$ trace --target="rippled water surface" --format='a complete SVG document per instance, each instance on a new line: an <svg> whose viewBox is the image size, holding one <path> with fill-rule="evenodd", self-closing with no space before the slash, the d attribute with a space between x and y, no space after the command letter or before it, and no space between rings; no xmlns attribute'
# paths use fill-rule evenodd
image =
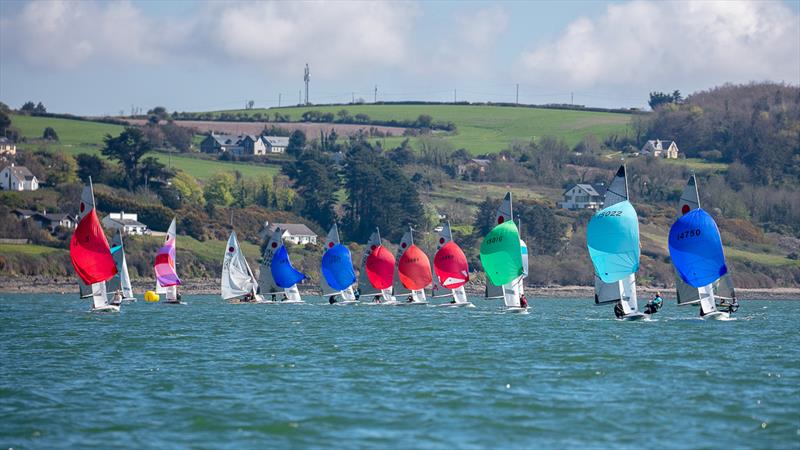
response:
<svg viewBox="0 0 800 450"><path fill-rule="evenodd" d="M530 315L503 314L496 303L476 299L474 309L410 307L332 307L313 297L310 305L231 305L211 296L186 296L187 306L138 303L125 306L119 315L87 314L88 303L69 296L0 294L0 447L27 448L324 448L552 448L556 447L683 448L800 448L800 349L798 301L745 301L734 322L707 322L694 319L696 309L668 304L653 322L628 323L611 320L611 307L593 307L590 300L533 300Z"/></svg>

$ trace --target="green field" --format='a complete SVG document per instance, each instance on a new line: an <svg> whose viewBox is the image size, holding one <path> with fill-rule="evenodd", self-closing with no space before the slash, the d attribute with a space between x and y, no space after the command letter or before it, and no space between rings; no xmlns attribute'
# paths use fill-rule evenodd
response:
<svg viewBox="0 0 800 450"><path fill-rule="evenodd" d="M56 253L63 253L68 250L56 248L32 244L25 244L21 245L17 244L0 244L0 254L11 254L13 253L34 256Z"/></svg>
<svg viewBox="0 0 800 450"><path fill-rule="evenodd" d="M631 116L627 114L568 110L476 105L346 105L342 106L298 107L225 111L223 112L253 114L259 112L266 114L280 113L289 114L292 121L299 121L303 113L310 110L335 113L345 108L351 115L364 113L374 120L413 120L422 114L429 114L436 121L450 121L456 124L458 129L456 134L444 136L456 148L465 148L474 154L498 152L516 140L528 141L548 136L562 139L572 147L587 136L594 136L600 139L611 134L625 135ZM386 138L387 144L395 144L403 138Z"/></svg>
<svg viewBox="0 0 800 450"><path fill-rule="evenodd" d="M38 117L19 115L12 115L12 126L17 127L23 136L29 139L36 139L41 138L43 130L48 126L54 128L59 136L60 142L56 143L32 142L18 145L23 149L37 149L41 147L63 152L74 156L81 153L86 153L99 155L103 144L103 138L108 134L115 136L122 132L124 126L94 122L44 117ZM245 178L256 178L264 176L273 176L279 172L279 167L241 163L206 160L191 157L152 152L152 155L156 157L163 163L184 171L199 179L206 179L218 172L239 170Z"/></svg>
<svg viewBox="0 0 800 450"><path fill-rule="evenodd" d="M728 168L728 164L711 162L697 158L687 158L685 159L662 159L662 161L668 164L685 166L697 172L725 172Z"/></svg>

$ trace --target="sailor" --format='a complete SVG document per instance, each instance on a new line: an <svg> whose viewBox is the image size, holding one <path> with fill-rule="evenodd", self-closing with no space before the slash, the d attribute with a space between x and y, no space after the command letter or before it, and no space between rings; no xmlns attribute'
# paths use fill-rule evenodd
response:
<svg viewBox="0 0 800 450"><path fill-rule="evenodd" d="M253 296L252 293L249 293L245 295L242 300L244 302L249 302L253 300Z"/></svg>
<svg viewBox="0 0 800 450"><path fill-rule="evenodd" d="M653 299L649 301L645 307L645 314L654 314L659 311L663 304L663 299L659 290Z"/></svg>
<svg viewBox="0 0 800 450"><path fill-rule="evenodd" d="M276 296L276 294L272 294L271 296L271 300L272 302L276 302L277 301Z"/></svg>
<svg viewBox="0 0 800 450"><path fill-rule="evenodd" d="M114 305L120 305L122 300L122 295L120 291L118 289L114 294L111 304Z"/></svg>
<svg viewBox="0 0 800 450"><path fill-rule="evenodd" d="M354 293L355 299L358 301L361 295L360 290L360 288L357 288Z"/></svg>
<svg viewBox="0 0 800 450"><path fill-rule="evenodd" d="M381 303L381 296L379 295L375 295L373 299L373 303Z"/></svg>
<svg viewBox="0 0 800 450"><path fill-rule="evenodd" d="M407 298L406 302L409 303L413 303L414 301L413 296L409 295Z"/></svg>
<svg viewBox="0 0 800 450"><path fill-rule="evenodd" d="M520 298L520 307L528 309L528 303L525 294L522 294Z"/></svg>
<svg viewBox="0 0 800 450"><path fill-rule="evenodd" d="M734 297L730 299L730 302L724 299L720 302L719 307L722 308L727 308L725 312L732 314L738 310L739 305L735 297Z"/></svg>
<svg viewBox="0 0 800 450"><path fill-rule="evenodd" d="M337 302L335 295L331 295L328 300L329 300L329 304L333 305L334 304Z"/></svg>
<svg viewBox="0 0 800 450"><path fill-rule="evenodd" d="M453 304L457 303L455 299L453 299L449 302L452 304Z"/></svg>
<svg viewBox="0 0 800 450"><path fill-rule="evenodd" d="M288 298L286 294L283 294L280 301L282 302L288 300Z"/></svg>
<svg viewBox="0 0 800 450"><path fill-rule="evenodd" d="M620 319L625 316L624 315L624 309L620 300L619 302L618 300L614 307L614 313L617 318Z"/></svg>

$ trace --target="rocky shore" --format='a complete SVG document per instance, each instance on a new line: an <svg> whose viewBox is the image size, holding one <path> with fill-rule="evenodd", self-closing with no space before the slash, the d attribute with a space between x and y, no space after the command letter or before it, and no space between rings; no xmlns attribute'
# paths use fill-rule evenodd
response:
<svg viewBox="0 0 800 450"><path fill-rule="evenodd" d="M68 293L77 292L76 282L73 278L65 277L0 277L0 293ZM588 300L594 298L593 286L548 286L546 287L526 287L526 293L529 298L556 298ZM800 288L784 288L756 289L738 288L737 293L740 300L755 299L773 299L800 300ZM211 295L219 293L220 288L219 279L190 279L184 281L181 292L188 295L197 294ZM647 299L653 296L657 291L661 291L666 299L674 299L674 291L669 289L644 287L638 286L639 299ZM147 290L152 290L155 286L148 280L138 280L133 282L134 290L140 295ZM482 295L484 291L483 286L471 283L467 287L467 294L472 295ZM319 295L318 287L309 284L301 287L301 293L308 295Z"/></svg>

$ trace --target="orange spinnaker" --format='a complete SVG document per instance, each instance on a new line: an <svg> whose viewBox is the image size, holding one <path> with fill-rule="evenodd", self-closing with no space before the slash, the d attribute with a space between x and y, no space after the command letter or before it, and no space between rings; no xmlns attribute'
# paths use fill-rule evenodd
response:
<svg viewBox="0 0 800 450"><path fill-rule="evenodd" d="M412 244L403 254L400 259L398 270L400 281L407 289L414 290L418 290L423 289L431 284L432 280L432 276L430 262L426 254L416 245Z"/></svg>

